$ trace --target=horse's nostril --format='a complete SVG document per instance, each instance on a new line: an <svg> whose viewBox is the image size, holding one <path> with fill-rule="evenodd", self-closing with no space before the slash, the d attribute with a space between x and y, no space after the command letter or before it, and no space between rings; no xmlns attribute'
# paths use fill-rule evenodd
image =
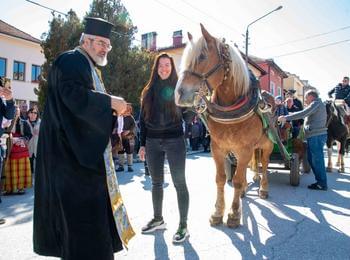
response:
<svg viewBox="0 0 350 260"><path fill-rule="evenodd" d="M179 88L178 91L179 96L182 96L184 92L182 88Z"/></svg>

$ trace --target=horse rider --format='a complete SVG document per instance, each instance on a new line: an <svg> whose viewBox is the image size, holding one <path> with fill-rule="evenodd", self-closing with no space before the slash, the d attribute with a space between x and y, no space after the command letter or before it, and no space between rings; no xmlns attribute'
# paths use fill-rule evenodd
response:
<svg viewBox="0 0 350 260"><path fill-rule="evenodd" d="M344 120L345 115L349 114L350 98L350 94L349 77L345 76L344 77L341 84L340 83L331 90L328 93L329 98L332 98L333 92L335 95L335 100L342 100L340 106L338 101L336 104L339 108L342 120Z"/></svg>

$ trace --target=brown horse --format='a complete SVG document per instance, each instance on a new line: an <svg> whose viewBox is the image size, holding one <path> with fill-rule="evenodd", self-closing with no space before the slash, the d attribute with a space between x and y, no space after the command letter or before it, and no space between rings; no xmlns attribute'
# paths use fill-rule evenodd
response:
<svg viewBox="0 0 350 260"><path fill-rule="evenodd" d="M234 196L227 220L227 227L239 227L242 212L240 198L247 188L246 171L249 162L253 155L254 150L260 148L262 152L262 178L260 183L259 196L265 199L268 195L268 182L266 173L270 155L273 145L263 128L262 120L256 112L256 106L242 114L237 115L235 109L248 100L252 82L255 78L251 77L241 56L237 50L210 35L201 24L202 37L195 43L189 33L189 42L185 50L182 60L180 75L175 92L175 101L179 106L192 107L205 102L208 114L207 123L211 137L211 150L216 166L217 199L215 205L215 211L209 220L212 225L222 224L225 208L224 189L226 178L224 170L225 158L228 153L232 152L237 160L236 172L233 178ZM230 115L235 115L234 119L230 119Z"/></svg>

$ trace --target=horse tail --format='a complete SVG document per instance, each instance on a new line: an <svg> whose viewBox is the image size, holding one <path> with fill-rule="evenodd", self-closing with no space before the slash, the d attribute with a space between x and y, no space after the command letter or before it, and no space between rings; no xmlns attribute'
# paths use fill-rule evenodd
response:
<svg viewBox="0 0 350 260"><path fill-rule="evenodd" d="M255 149L252 156L250 163L250 168L253 172L257 173L259 172L258 169L259 169L258 167L259 163L261 160L261 149Z"/></svg>

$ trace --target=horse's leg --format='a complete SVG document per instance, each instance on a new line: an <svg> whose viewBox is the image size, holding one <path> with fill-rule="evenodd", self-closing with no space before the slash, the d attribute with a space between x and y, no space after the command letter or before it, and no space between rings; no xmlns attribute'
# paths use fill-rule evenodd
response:
<svg viewBox="0 0 350 260"><path fill-rule="evenodd" d="M341 151L341 144L342 146L341 142L337 142L337 146L338 156L337 158L336 167L339 167L340 166L341 156L340 149Z"/></svg>
<svg viewBox="0 0 350 260"><path fill-rule="evenodd" d="M228 215L227 222L227 226L231 228L234 228L239 226L240 225L241 213L242 212L241 205L240 196L241 196L244 183L244 179L246 178L246 172L247 166L252 155L253 150L248 157L249 153L245 156L237 156L237 166L236 173L233 179L234 192L234 196L230 211Z"/></svg>
<svg viewBox="0 0 350 260"><path fill-rule="evenodd" d="M346 138L344 138L340 143L340 147L338 157L340 157L339 162L339 167L338 172L343 172L345 171L344 166L344 156L345 152Z"/></svg>
<svg viewBox="0 0 350 260"><path fill-rule="evenodd" d="M260 181L259 170L260 155L261 155L260 149L255 149L252 158L252 162L253 166L251 168L252 171L254 172L253 181L256 182Z"/></svg>
<svg viewBox="0 0 350 260"><path fill-rule="evenodd" d="M333 141L329 136L328 134L326 145L327 145L328 161L328 163L326 169L327 172L332 172L332 145Z"/></svg>
<svg viewBox="0 0 350 260"><path fill-rule="evenodd" d="M212 142L211 147L213 156L216 166L216 178L217 192L217 196L215 206L215 212L211 215L210 219L210 223L212 226L222 224L223 222L223 217L225 208L224 187L226 182L226 178L224 166L225 160L225 154L221 152L219 147L217 145Z"/></svg>
<svg viewBox="0 0 350 260"><path fill-rule="evenodd" d="M268 197L268 184L267 171L269 160L269 158L273 148L273 145L269 140L268 143L267 143L262 151L261 161L262 163L262 177L260 182L259 195L260 198L265 199Z"/></svg>

